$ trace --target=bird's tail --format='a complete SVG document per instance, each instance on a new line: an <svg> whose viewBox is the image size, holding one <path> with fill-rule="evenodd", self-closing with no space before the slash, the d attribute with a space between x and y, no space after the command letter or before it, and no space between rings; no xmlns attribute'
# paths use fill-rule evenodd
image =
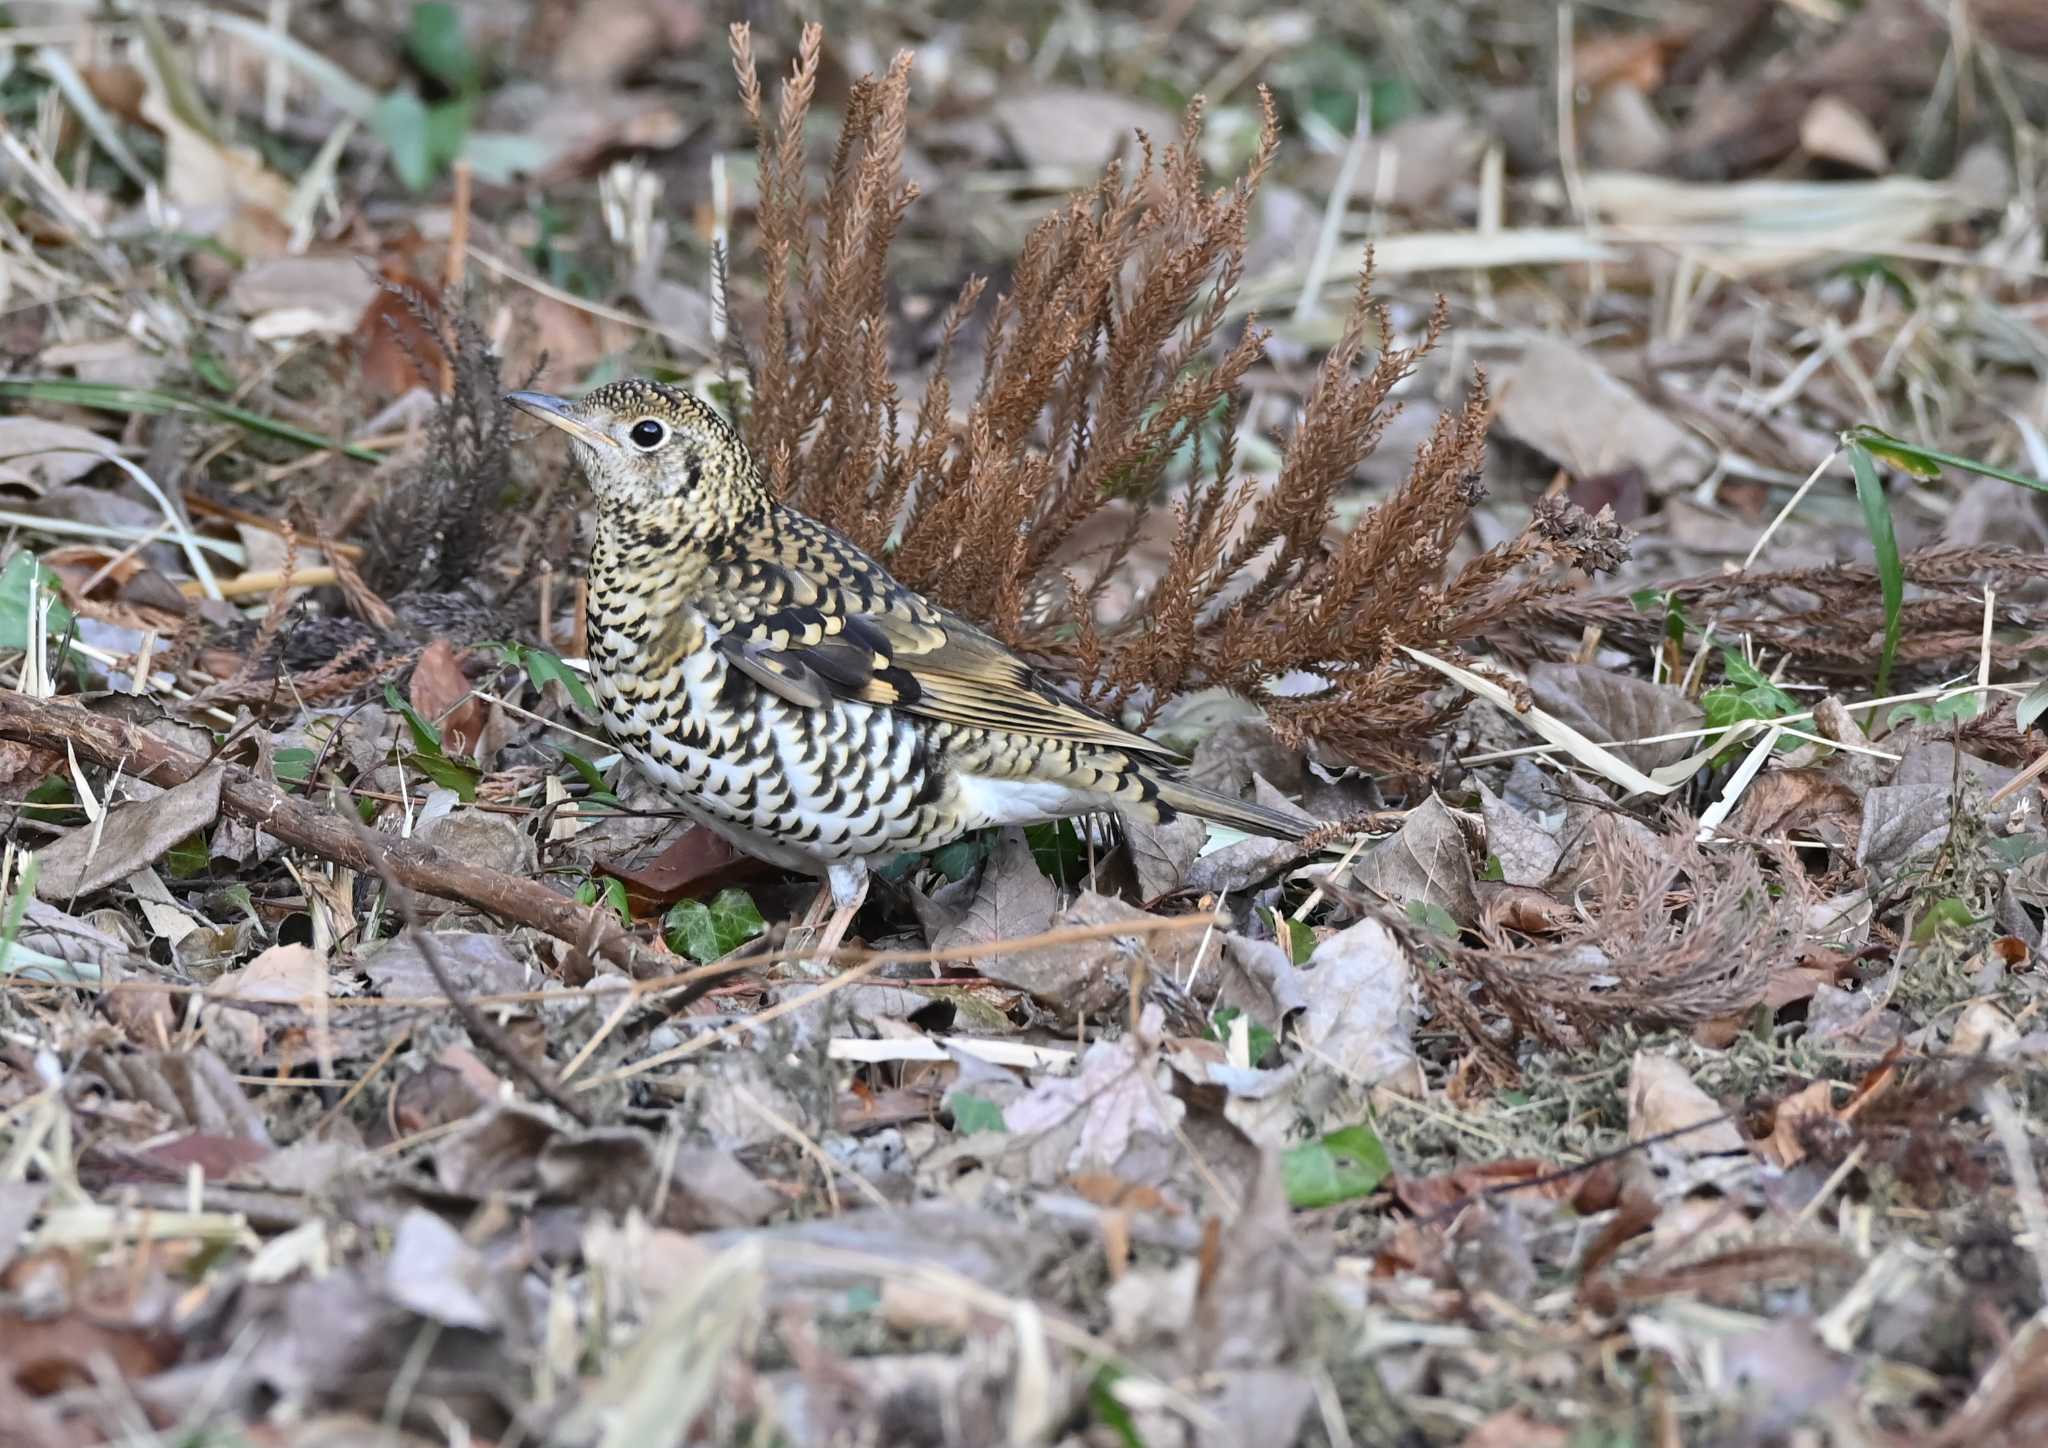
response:
<svg viewBox="0 0 2048 1448"><path fill-rule="evenodd" d="M1177 780L1161 780L1158 785L1158 801L1172 809L1191 814L1259 836L1292 841L1300 840L1317 827L1319 823L1303 811L1286 812L1239 800Z"/></svg>

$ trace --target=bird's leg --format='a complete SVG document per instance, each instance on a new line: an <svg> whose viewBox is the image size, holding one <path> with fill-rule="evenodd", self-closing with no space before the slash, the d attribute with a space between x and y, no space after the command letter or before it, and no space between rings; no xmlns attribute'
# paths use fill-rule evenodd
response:
<svg viewBox="0 0 2048 1448"><path fill-rule="evenodd" d="M821 892L821 899L828 895L834 907L833 912L814 948L816 953L802 962L805 968L816 973L825 973L831 969L830 957L841 945L868 891L869 875L863 862L856 860L829 865L826 889Z"/></svg>

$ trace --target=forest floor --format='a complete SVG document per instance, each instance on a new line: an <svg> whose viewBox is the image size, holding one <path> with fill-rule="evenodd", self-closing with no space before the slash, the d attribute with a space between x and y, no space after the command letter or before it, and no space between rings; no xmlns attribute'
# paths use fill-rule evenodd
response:
<svg viewBox="0 0 2048 1448"><path fill-rule="evenodd" d="M754 16L761 125L748 119L721 15L697 0L391 6L383 31L327 7L96 9L17 3L0 38L0 1232L0 1440L30 1444L790 1444L1331 1445L2022 1444L2048 1441L2048 1204L2042 1178L2048 624L2048 27L2032 0L1651 0L1631 6L1166 6L1144 17L1064 5L959 21L921 3L832 18L811 66L796 22ZM1088 820L991 835L890 865L831 970L805 960L811 882L733 854L638 781L603 734L581 663L590 502L563 449L499 397L652 375L732 410L774 481L1095 702L1187 752L1196 780L1330 822L1300 847L1185 821Z"/></svg>

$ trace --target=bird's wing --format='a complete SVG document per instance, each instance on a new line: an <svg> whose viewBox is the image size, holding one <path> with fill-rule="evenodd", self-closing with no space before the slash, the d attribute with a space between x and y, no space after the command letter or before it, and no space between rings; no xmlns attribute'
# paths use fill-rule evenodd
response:
<svg viewBox="0 0 2048 1448"><path fill-rule="evenodd" d="M747 594L763 603L758 611L721 620L717 647L731 665L763 688L801 707L821 708L832 698L855 700L962 725L1102 745L1164 760L1179 760L1175 752L1073 703L996 639L896 582L878 563L835 537L812 537L827 555L805 548L799 558L750 562Z"/></svg>

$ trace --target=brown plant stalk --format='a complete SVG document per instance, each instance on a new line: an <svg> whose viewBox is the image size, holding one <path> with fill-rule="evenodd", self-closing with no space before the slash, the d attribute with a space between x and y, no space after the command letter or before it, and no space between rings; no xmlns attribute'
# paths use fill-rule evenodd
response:
<svg viewBox="0 0 2048 1448"><path fill-rule="evenodd" d="M1447 563L1478 497L1488 403L1483 377L1438 422L1401 487L1347 530L1336 525L1336 503L1395 416L1394 391L1439 342L1449 317L1440 301L1419 338L1402 346L1365 269L1340 338L1320 366L1270 481L1240 471L1233 441L1248 375L1264 356L1265 332L1230 322L1230 303L1243 278L1253 201L1281 143L1274 99L1262 91L1260 139L1242 176L1212 190L1199 161L1204 107L1198 98L1163 152L1141 135L1134 167L1116 163L1031 230L998 297L971 278L943 320L937 354L915 409L906 409L891 367L887 256L916 193L902 170L910 107L910 55L854 85L821 188L809 186L804 132L822 65L822 31L807 26L773 114L758 78L747 26L730 35L743 105L756 131L761 179L755 242L767 316L755 343L745 430L775 490L887 558L895 573L1074 682L1084 698L1145 725L1177 694L1219 685L1263 705L1280 737L1362 764L1421 764L1427 735L1462 704L1398 651L1401 643L1446 652L1572 585L1570 567L1612 565L1618 530L1554 511L1451 575ZM971 318L987 312L979 378L970 396L952 394L953 356ZM1158 507L1171 509L1164 559L1139 588L1120 587Z"/></svg>

